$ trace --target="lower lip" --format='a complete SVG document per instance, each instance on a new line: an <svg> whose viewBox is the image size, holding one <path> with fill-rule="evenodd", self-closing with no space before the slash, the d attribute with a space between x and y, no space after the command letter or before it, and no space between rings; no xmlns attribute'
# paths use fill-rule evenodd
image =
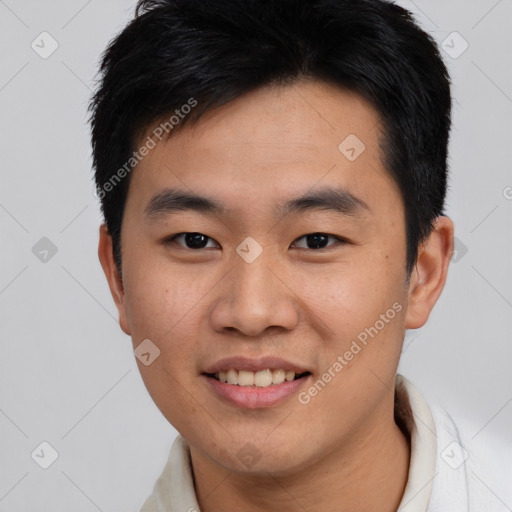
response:
<svg viewBox="0 0 512 512"><path fill-rule="evenodd" d="M247 386L239 386L221 382L211 377L202 374L202 376L214 392L227 402L237 407L252 409L271 407L291 396L297 393L300 388L305 385L311 374L289 382L286 381L280 384L272 385L267 387Z"/></svg>

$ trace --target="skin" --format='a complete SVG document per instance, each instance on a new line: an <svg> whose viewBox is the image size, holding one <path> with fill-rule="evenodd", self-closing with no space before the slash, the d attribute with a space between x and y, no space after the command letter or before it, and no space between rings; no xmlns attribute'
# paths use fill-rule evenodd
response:
<svg viewBox="0 0 512 512"><path fill-rule="evenodd" d="M134 347L149 337L162 354L149 366L138 364L147 389L162 412L189 444L197 494L202 512L321 510L390 512L397 510L406 485L410 454L409 444L393 420L395 380L405 329L423 326L443 288L453 248L453 223L446 217L437 218L431 236L420 246L417 262L408 282L406 270L405 215L400 192L381 162L379 147L382 128L378 114L362 97L321 82L304 80L293 85L262 88L205 114L195 125L188 125L152 150L132 173L122 228L122 283L114 263L111 239L104 224L100 229L99 256L118 310L123 331L132 337ZM277 356L307 368L312 374L301 390L307 390L349 347L358 334L374 324L397 302L403 309L307 404L301 404L295 394L272 408L242 409L226 403L210 390L200 373L219 359L234 356ZM275 205L327 186L344 188L369 207L352 215L326 209L292 214L284 218L276 216ZM222 215L183 211L147 217L144 210L153 196L170 187L221 201L227 209ZM353 163L337 147L350 134L356 134L367 148ZM211 238L205 249L188 249L183 238L165 243L166 238L183 232L199 232ZM248 235L255 239L264 251L253 263L247 263L235 250ZM343 244L330 236L326 249L309 248L305 234L324 233L347 240ZM249 468L236 455L249 440L256 448L261 459Z"/></svg>

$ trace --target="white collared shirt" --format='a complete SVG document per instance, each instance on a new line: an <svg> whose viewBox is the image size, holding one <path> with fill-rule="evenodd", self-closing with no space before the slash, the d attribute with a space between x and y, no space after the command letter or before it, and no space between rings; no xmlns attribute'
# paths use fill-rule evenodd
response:
<svg viewBox="0 0 512 512"><path fill-rule="evenodd" d="M470 442L470 428L459 429L448 413L439 407L429 407L417 389L404 376L396 375L396 386L405 389L412 412L413 426L409 432L411 440L411 455L407 485L397 512L512 512L512 448L508 446L497 447L495 442L482 436L479 445ZM151 494L140 512L201 512L196 498L191 467L189 447L182 437L178 435L171 449L168 461Z"/></svg>

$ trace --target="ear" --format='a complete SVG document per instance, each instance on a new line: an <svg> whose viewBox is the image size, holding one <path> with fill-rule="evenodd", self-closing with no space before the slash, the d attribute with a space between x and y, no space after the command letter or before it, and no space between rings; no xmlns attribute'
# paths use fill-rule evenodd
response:
<svg viewBox="0 0 512 512"><path fill-rule="evenodd" d="M454 248L454 224L448 217L440 216L435 220L433 229L430 235L419 247L417 261L410 278L408 297L408 305L405 322L405 328L410 329L417 329L425 324L445 285L449 264L451 260Z"/></svg>
<svg viewBox="0 0 512 512"><path fill-rule="evenodd" d="M113 249L112 238L105 224L101 224L99 232L99 239L98 254L100 262L108 282L109 287L113 298L119 313L119 321L122 331L129 335L131 334L128 321L128 316L126 312L124 287L115 262Z"/></svg>

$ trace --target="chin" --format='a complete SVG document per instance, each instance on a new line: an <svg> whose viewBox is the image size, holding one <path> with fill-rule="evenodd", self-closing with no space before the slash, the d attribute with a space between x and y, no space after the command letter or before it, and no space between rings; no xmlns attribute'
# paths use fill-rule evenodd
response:
<svg viewBox="0 0 512 512"><path fill-rule="evenodd" d="M240 442L234 441L233 445L242 447L233 453L232 448L227 448L229 453L223 450L223 454L210 454L211 458L228 470L238 474L250 477L283 477L293 475L306 469L315 461L315 453L301 453L306 443L300 442L276 445L274 443ZM263 450L257 447L264 446Z"/></svg>

